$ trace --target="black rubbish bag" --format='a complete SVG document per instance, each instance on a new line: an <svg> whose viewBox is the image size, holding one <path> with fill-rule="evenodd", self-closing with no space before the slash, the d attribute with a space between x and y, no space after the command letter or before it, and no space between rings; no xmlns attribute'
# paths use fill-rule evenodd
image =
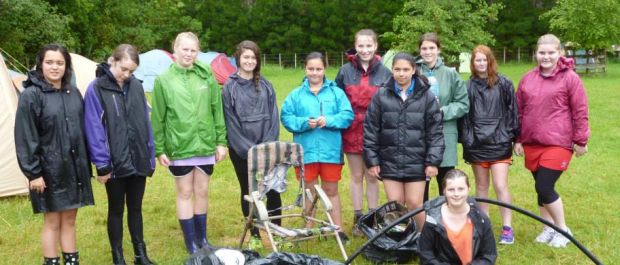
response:
<svg viewBox="0 0 620 265"><path fill-rule="evenodd" d="M418 254L418 243L419 233L414 222L409 218L395 226L379 237L362 252L363 256L370 261L377 264L386 263L407 263ZM381 206L375 210L361 217L359 221L359 228L368 239L372 238L381 230L388 225L408 212L407 208L395 201L391 201Z"/></svg>
<svg viewBox="0 0 620 265"><path fill-rule="evenodd" d="M275 252L270 254L264 258L247 261L245 265L344 265L342 263L328 259L325 259L315 255L310 255L293 253Z"/></svg>

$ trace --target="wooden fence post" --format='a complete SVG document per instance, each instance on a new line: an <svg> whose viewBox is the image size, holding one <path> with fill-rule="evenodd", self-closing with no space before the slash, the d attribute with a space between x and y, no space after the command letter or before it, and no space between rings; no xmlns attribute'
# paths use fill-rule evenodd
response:
<svg viewBox="0 0 620 265"><path fill-rule="evenodd" d="M506 47L504 47L503 50L503 64L507 63L506 62Z"/></svg>
<svg viewBox="0 0 620 265"><path fill-rule="evenodd" d="M294 53L294 67L296 70L297 66L297 55L298 54Z"/></svg>
<svg viewBox="0 0 620 265"><path fill-rule="evenodd" d="M517 58L519 64L521 59L521 54L520 47L518 47L518 55Z"/></svg>
<svg viewBox="0 0 620 265"><path fill-rule="evenodd" d="M280 68L282 68L282 62L281 53L278 53L278 57L279 63Z"/></svg>

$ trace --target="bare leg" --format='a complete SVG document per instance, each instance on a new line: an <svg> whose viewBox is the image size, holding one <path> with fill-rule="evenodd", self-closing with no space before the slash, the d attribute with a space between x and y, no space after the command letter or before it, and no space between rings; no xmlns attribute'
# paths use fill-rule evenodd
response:
<svg viewBox="0 0 620 265"><path fill-rule="evenodd" d="M207 213L208 205L208 190L209 186L210 176L206 174L201 170L197 168L194 168L191 174L193 174L193 187L194 199L193 214L203 214Z"/></svg>
<svg viewBox="0 0 620 265"><path fill-rule="evenodd" d="M331 216L333 220L334 224L340 226L342 231L342 221L341 204L339 196L338 187L338 182L333 182L323 181L321 186L325 192L329 199L332 204L332 209Z"/></svg>
<svg viewBox="0 0 620 265"><path fill-rule="evenodd" d="M44 214L44 222L41 237L41 242L42 246L43 256L49 258L58 257L57 248L58 244L60 240L60 230L61 216L60 212L48 212Z"/></svg>
<svg viewBox="0 0 620 265"><path fill-rule="evenodd" d="M385 179L384 181L383 179L384 185L384 187L388 201L396 201L404 205L405 203L405 199L404 184L401 182L390 180Z"/></svg>
<svg viewBox="0 0 620 265"><path fill-rule="evenodd" d="M505 203L511 204L511 196L509 192L508 185L508 180L509 164L505 163L496 163L491 166L492 177L494 189L498 200ZM504 226L511 226L512 217L512 213L510 209L502 207L500 207L500 212L502 220Z"/></svg>
<svg viewBox="0 0 620 265"><path fill-rule="evenodd" d="M426 186L426 181L418 181L416 182L412 182L404 183L405 198L407 207L409 211L422 207L423 203L425 186ZM424 211L414 216L414 219L416 223L417 227L420 227L419 231L422 231L424 225L425 219L425 215Z"/></svg>
<svg viewBox="0 0 620 265"><path fill-rule="evenodd" d="M305 211L307 216L311 216L314 217L314 210L312 206L312 200L311 202L307 196L306 198L305 208L304 211ZM310 189L311 193L313 197L316 197L316 193L314 188L313 188L318 182L318 180L314 180L312 181L305 181L304 185L306 189ZM314 223L310 221L306 223L306 227L309 228L313 227Z"/></svg>
<svg viewBox="0 0 620 265"><path fill-rule="evenodd" d="M552 203L548 204L544 204L544 209L546 210L553 221L554 224L560 228L566 231L567 227L565 221L564 211L563 204L561 198L558 198L557 200ZM541 210L541 214L542 216L542 212Z"/></svg>
<svg viewBox="0 0 620 265"><path fill-rule="evenodd" d="M475 193L476 197L484 198L488 198L489 184L489 169L483 167L479 165L472 165L472 169L474 173L476 184L476 188ZM489 213L489 208L488 204L484 203L479 203L480 208L488 217Z"/></svg>
<svg viewBox="0 0 620 265"><path fill-rule="evenodd" d="M361 155L355 154L346 154L351 179L350 182L350 189L352 205L354 211L361 211L363 208L363 199L362 201L363 193L363 183L364 173L365 169L363 164L363 160L361 160Z"/></svg>
<svg viewBox="0 0 620 265"><path fill-rule="evenodd" d="M77 209L73 209L60 212L61 221L60 226L60 242L62 251L66 253L74 253L77 251L76 244L76 235L75 222L77 214Z"/></svg>
<svg viewBox="0 0 620 265"><path fill-rule="evenodd" d="M177 193L176 205L177 211L177 215L178 219L183 220L193 218L194 213L193 210L194 208L192 200L192 194L194 190L193 186L194 180L193 171L182 177L176 177L175 181Z"/></svg>

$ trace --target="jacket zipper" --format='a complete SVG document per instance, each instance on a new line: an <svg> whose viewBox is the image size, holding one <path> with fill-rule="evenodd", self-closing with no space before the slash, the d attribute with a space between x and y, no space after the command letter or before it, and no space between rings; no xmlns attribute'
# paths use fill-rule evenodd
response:
<svg viewBox="0 0 620 265"><path fill-rule="evenodd" d="M120 116L118 105L116 99L115 94L111 95L113 96L113 100L117 116Z"/></svg>

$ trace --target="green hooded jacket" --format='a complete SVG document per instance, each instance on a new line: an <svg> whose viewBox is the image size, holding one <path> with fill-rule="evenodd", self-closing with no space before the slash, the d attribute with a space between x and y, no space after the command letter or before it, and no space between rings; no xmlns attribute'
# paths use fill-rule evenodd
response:
<svg viewBox="0 0 620 265"><path fill-rule="evenodd" d="M439 100L443 117L443 128L445 148L443 159L440 167L451 167L457 165L457 146L458 138L457 119L468 113L469 109L469 100L467 92L466 84L454 68L444 65L442 59L438 57L435 65L433 69L429 69L427 65L420 59L417 63L421 70L422 74L428 77L433 76L435 77L439 86L439 95L436 95Z"/></svg>
<svg viewBox="0 0 620 265"><path fill-rule="evenodd" d="M196 61L192 67L187 69L179 67L176 63L171 65L169 69L157 77L154 84L151 119L155 141L155 151L157 157L165 153L171 161L199 156L209 156L214 155L216 146L227 146L226 131L220 89L208 65Z"/></svg>

